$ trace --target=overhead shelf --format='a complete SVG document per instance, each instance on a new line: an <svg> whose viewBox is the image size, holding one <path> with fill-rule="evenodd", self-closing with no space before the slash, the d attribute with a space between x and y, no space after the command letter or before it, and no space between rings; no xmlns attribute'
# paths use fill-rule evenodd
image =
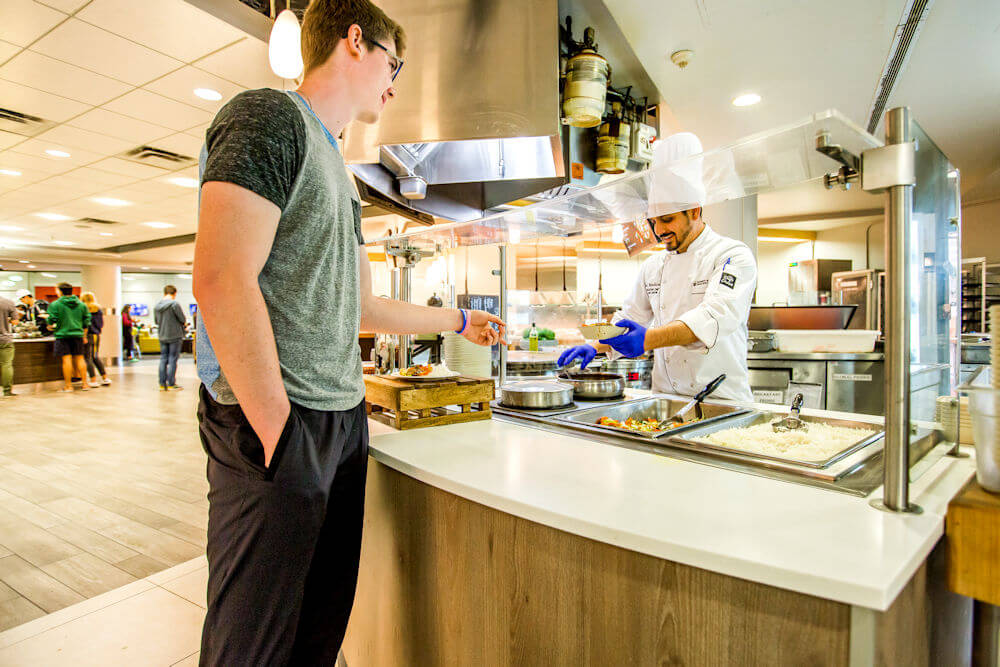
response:
<svg viewBox="0 0 1000 667"><path fill-rule="evenodd" d="M452 247L509 243L541 237L566 237L645 218L651 194L655 197L659 215L692 207L684 190L700 177L697 189L704 188L703 203L707 205L797 185L823 176L840 168L840 163L816 150L817 135L827 134L827 144L835 144L855 155L884 144L835 110L828 110L786 126L752 135L732 144L638 173L609 180L596 186L498 213L472 221L439 224L377 239L378 243L407 241L413 247ZM679 203L665 206L667 197L676 190Z"/></svg>

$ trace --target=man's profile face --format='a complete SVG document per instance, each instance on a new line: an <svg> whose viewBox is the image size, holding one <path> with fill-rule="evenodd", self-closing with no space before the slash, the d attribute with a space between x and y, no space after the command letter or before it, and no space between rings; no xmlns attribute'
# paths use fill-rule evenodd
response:
<svg viewBox="0 0 1000 667"><path fill-rule="evenodd" d="M690 211L682 211L652 218L650 220L656 233L664 244L667 250L675 251L684 245L691 233L693 225L693 220Z"/></svg>
<svg viewBox="0 0 1000 667"><path fill-rule="evenodd" d="M363 93L362 108L357 117L359 121L370 124L377 122L382 111L387 103L395 94L392 77L395 70L393 63L396 51L395 40L391 38L380 42L389 53L377 46L371 46L364 58L363 67L363 80L365 84Z"/></svg>

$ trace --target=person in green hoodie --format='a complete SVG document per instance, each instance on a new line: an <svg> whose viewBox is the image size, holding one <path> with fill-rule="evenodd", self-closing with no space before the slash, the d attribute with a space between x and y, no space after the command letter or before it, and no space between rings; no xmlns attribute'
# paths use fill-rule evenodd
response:
<svg viewBox="0 0 1000 667"><path fill-rule="evenodd" d="M64 379L64 387L60 392L73 392L72 379L74 375L85 379L87 375L83 341L84 333L90 325L91 316L87 307L77 296L73 295L73 286L64 282L56 286L62 296L49 306L48 326L55 336L55 353L62 358L62 371ZM88 389L87 383L83 382L81 389L85 391Z"/></svg>

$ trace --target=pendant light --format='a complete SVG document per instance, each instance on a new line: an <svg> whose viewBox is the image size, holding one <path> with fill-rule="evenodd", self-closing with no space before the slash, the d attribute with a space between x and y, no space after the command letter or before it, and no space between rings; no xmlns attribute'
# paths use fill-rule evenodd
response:
<svg viewBox="0 0 1000 667"><path fill-rule="evenodd" d="M298 78L302 73L304 68L301 53L301 29L296 15L289 9L284 9L275 19L269 38L268 54L270 67L275 74L281 78L293 80Z"/></svg>
<svg viewBox="0 0 1000 667"><path fill-rule="evenodd" d="M565 308L572 307L575 305L575 300L571 293L567 292L566 277L566 243L564 238L563 242L562 263L562 290L558 295L555 303Z"/></svg>
<svg viewBox="0 0 1000 667"><path fill-rule="evenodd" d="M530 294L529 301L529 305L533 308L539 308L544 306L548 303L544 296L539 290L538 267L538 238L536 237L535 249L534 286L534 291Z"/></svg>

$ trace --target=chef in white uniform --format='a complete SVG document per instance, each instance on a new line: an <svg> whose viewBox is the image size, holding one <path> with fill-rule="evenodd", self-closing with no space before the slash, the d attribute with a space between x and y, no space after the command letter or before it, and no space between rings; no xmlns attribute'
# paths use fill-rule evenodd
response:
<svg viewBox="0 0 1000 667"><path fill-rule="evenodd" d="M748 317L757 279L756 260L746 244L716 233L702 218L702 204L705 198L700 158L687 159L702 152L700 141L691 133L679 133L655 143L647 222L665 249L643 261L633 289L612 321L628 330L622 335L600 341L600 346L583 345L568 349L558 358L560 367L579 359L585 369L600 349L612 357L637 357L654 350L653 391L693 396L723 372L727 377L712 396L752 403L747 367ZM685 161L673 167L664 167L679 160Z"/></svg>

